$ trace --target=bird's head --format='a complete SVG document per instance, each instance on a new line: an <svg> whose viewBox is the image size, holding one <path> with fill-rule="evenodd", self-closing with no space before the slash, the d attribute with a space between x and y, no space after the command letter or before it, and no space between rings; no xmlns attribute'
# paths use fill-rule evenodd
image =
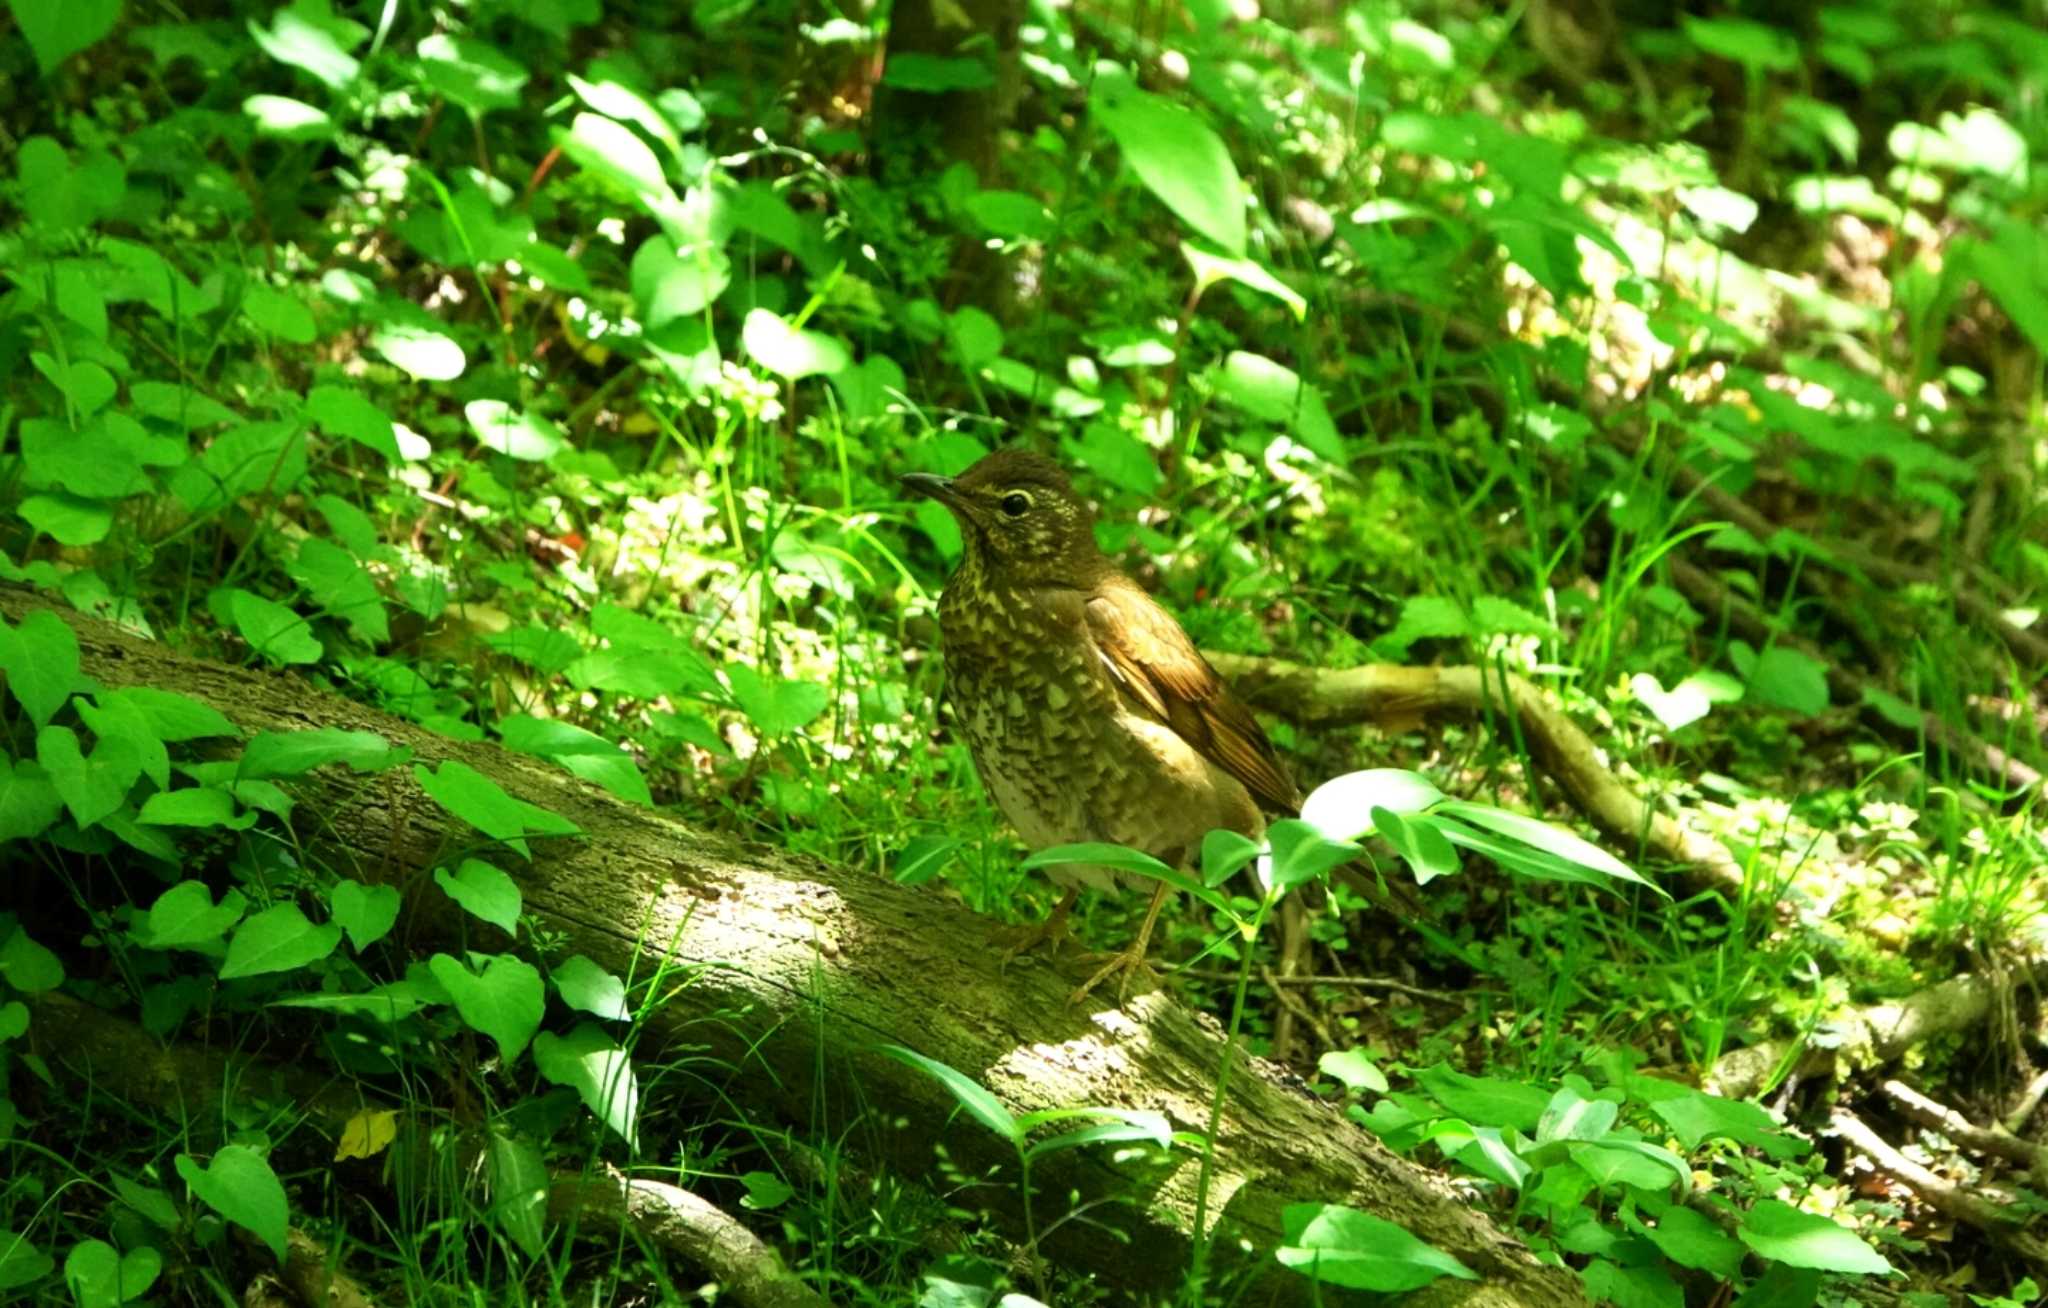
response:
<svg viewBox="0 0 2048 1308"><path fill-rule="evenodd" d="M1023 584L1086 581L1102 559L1093 531L1093 515L1064 472L1053 460L1027 450L1003 449L986 456L956 478L919 473L902 476L903 485L944 505L959 523L968 560L1000 580Z"/></svg>

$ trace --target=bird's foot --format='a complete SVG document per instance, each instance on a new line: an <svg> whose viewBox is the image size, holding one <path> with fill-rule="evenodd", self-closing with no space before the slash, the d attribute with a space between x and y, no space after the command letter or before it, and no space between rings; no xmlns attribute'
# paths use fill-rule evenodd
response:
<svg viewBox="0 0 2048 1308"><path fill-rule="evenodd" d="M1132 977L1143 975L1156 985L1159 977L1146 961L1146 948L1142 941L1125 950L1110 954L1090 954L1083 961L1101 964L1068 998L1069 1007L1079 1006L1092 990L1112 976L1118 977L1116 1003L1120 1008L1125 1001Z"/></svg>
<svg viewBox="0 0 2048 1308"><path fill-rule="evenodd" d="M1056 955L1060 944L1070 935L1069 916L1078 896L1070 891L1060 901L1046 920L1038 924L999 933L998 940L1007 938L1008 942L1001 955L999 970L1005 969L1016 957L1050 942Z"/></svg>

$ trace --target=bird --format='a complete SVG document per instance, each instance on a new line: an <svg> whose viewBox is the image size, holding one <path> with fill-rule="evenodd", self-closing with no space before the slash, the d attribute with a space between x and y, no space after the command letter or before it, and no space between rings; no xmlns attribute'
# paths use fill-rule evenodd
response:
<svg viewBox="0 0 2048 1308"><path fill-rule="evenodd" d="M1069 843L1108 842L1139 849L1178 869L1195 862L1207 831L1224 828L1258 840L1268 813L1298 813L1302 800L1287 768L1253 714L1235 698L1174 617L1102 552L1094 535L1094 515L1058 462L1028 449L1004 448L988 454L955 478L916 472L900 477L903 486L942 505L959 524L963 549L938 603L944 689L984 787L1026 844L1036 850ZM1102 981L1117 975L1119 1006L1144 962L1152 933L1172 886L1090 863L1048 869L1065 893L1048 921L1011 953L1062 935L1082 888L1117 891L1133 883L1154 887L1142 925L1129 947L1110 956L1069 998L1076 1006Z"/></svg>

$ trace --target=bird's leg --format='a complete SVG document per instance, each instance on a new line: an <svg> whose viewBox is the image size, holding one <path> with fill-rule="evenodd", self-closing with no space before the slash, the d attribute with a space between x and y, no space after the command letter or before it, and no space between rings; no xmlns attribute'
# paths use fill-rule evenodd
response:
<svg viewBox="0 0 2048 1308"><path fill-rule="evenodd" d="M1049 942L1056 953L1059 945L1069 934L1069 915L1079 897L1080 890L1077 885L1067 891L1044 922L1024 928L1012 934L1012 942L1004 949L998 969L1005 968L1016 957Z"/></svg>
<svg viewBox="0 0 2048 1308"><path fill-rule="evenodd" d="M1111 975L1121 973L1118 989L1118 1005L1122 1005L1132 974L1147 970L1145 961L1151 933L1173 887L1162 881L1157 886L1136 939L1126 950L1114 954L1077 989L1069 997L1069 1006L1078 1005L1091 990Z"/></svg>

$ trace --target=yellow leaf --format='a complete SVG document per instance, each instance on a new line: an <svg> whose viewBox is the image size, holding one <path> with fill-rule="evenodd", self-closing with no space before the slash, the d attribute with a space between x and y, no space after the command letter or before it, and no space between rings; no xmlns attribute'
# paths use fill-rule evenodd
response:
<svg viewBox="0 0 2048 1308"><path fill-rule="evenodd" d="M362 1111L351 1118L345 1126L335 1154L336 1161L354 1158L368 1159L381 1152L393 1142L396 1136L398 1115L395 1111Z"/></svg>

